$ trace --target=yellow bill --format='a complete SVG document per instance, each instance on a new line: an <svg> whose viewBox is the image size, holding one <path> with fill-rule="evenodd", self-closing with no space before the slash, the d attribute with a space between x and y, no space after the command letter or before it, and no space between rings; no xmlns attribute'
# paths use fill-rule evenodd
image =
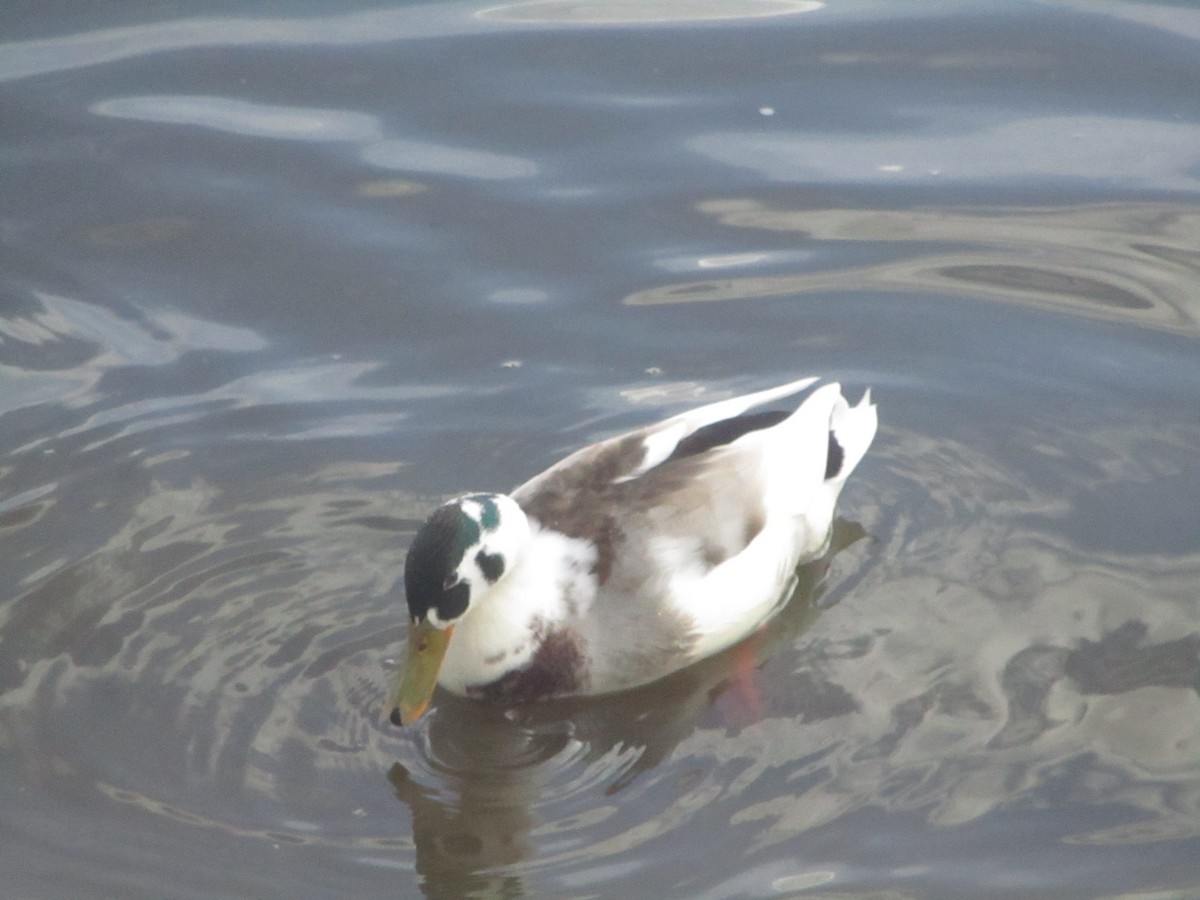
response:
<svg viewBox="0 0 1200 900"><path fill-rule="evenodd" d="M389 719L395 725L408 725L418 719L427 709L436 686L438 674L452 635L453 625L441 630L426 620L410 627L407 654L392 695Z"/></svg>

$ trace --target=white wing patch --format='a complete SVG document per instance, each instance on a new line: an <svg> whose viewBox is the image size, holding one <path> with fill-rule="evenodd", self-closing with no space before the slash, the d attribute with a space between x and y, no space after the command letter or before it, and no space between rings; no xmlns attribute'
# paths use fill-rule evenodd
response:
<svg viewBox="0 0 1200 900"><path fill-rule="evenodd" d="M837 382L819 387L790 417L772 428L751 432L731 445L731 452L756 456L766 503L766 521L761 531L741 552L702 574L694 567L675 562L679 575L669 585L673 605L695 621L697 640L696 656L709 655L745 637L776 611L791 590L796 565L813 559L825 550L837 500L847 476L860 461L876 432L876 412L868 394L854 408L847 405ZM830 429L834 430L846 456L837 477L824 479Z"/></svg>
<svg viewBox="0 0 1200 900"><path fill-rule="evenodd" d="M644 440L645 456L640 464L628 474L615 479L613 483L623 483L634 479L667 460L675 450L678 445L690 432L684 423L680 422L649 434Z"/></svg>
<svg viewBox="0 0 1200 900"><path fill-rule="evenodd" d="M754 393L730 398L688 411L666 420L654 428L644 439L645 457L635 469L613 482L620 483L634 479L667 460L683 440L703 427L740 415L748 410L765 403L800 392L818 381L818 377L808 377L784 385Z"/></svg>

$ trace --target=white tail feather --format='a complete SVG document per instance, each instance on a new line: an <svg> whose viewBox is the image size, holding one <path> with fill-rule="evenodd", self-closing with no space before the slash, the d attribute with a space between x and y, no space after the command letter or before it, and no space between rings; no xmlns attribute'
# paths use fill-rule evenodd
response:
<svg viewBox="0 0 1200 900"><path fill-rule="evenodd" d="M737 416L757 406L800 392L818 381L819 377L808 377L772 388L715 402L680 414L665 421L662 425L667 426L676 423L686 423L686 434L712 423Z"/></svg>
<svg viewBox="0 0 1200 900"><path fill-rule="evenodd" d="M873 440L877 429L877 413L875 405L871 401L870 390L867 389L857 405L850 407L844 397L839 397L833 408L830 420L830 429L844 453L844 459L834 480L844 482L862 459Z"/></svg>
<svg viewBox="0 0 1200 900"><path fill-rule="evenodd" d="M663 462L672 454L679 443L689 435L708 425L735 417L755 407L802 391L818 381L819 377L808 377L790 383L750 394L733 397L684 412L668 419L657 425L645 439L646 455L639 467L616 480L619 482L631 480Z"/></svg>

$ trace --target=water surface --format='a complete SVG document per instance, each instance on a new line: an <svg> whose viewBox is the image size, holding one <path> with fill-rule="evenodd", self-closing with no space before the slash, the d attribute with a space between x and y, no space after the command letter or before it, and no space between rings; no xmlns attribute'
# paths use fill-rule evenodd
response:
<svg viewBox="0 0 1200 900"><path fill-rule="evenodd" d="M41 6L3 14L0 258L0 860L8 893L25 897L642 896L715 897L1170 897L1200 894L1200 286L1200 12L1167 3L739 2L307 5ZM789 608L752 642L652 686L615 697L505 710L440 695L432 715L405 732L386 724L382 707L406 628L396 581L415 527L444 496L511 487L582 444L695 404L813 373L875 391L883 422L877 442L844 494L830 554L807 568ZM753 679L731 677L751 653Z"/></svg>

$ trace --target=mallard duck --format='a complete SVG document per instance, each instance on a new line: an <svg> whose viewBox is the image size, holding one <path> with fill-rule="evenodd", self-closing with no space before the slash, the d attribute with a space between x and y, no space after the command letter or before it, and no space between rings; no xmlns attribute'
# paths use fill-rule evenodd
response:
<svg viewBox="0 0 1200 900"><path fill-rule="evenodd" d="M410 619L407 658L396 683L390 718L397 725L412 723L425 712L437 683L455 694L513 702L616 691L651 682L738 642L761 626L786 600L798 566L825 551L840 490L873 441L878 419L868 390L856 406L849 406L837 383L822 385L791 411L758 408L809 389L819 379L807 378L773 388L716 402L580 449L508 494L474 493L451 500L433 512L416 534L405 562L404 583Z"/></svg>

